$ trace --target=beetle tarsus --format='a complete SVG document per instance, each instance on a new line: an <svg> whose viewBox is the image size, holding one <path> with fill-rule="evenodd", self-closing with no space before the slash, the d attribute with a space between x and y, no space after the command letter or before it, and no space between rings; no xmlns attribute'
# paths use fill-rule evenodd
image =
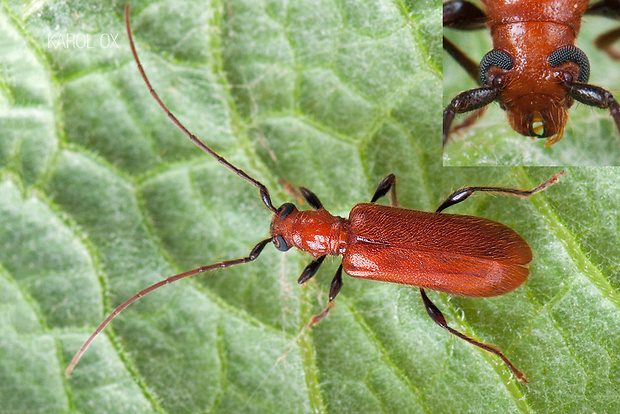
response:
<svg viewBox="0 0 620 414"><path fill-rule="evenodd" d="M478 341L450 327L447 323L442 313L427 296L424 289L420 288L422 299L428 314L432 320L440 326L448 331L452 334L462 339L471 344L495 355L501 358L506 365L514 374L517 378L527 384L528 382L525 376L503 353L500 349L493 345Z"/></svg>
<svg viewBox="0 0 620 414"><path fill-rule="evenodd" d="M485 186L469 187L465 187L458 190L449 195L446 199L436 210L436 212L440 212L449 207L465 200L476 192L486 192L517 196L520 197L529 197L536 193L541 191L553 184L557 183L564 173L563 171L556 174L543 183L531 190L514 189L501 187L489 187Z"/></svg>
<svg viewBox="0 0 620 414"><path fill-rule="evenodd" d="M316 325L325 317L326 317L331 310L335 306L335 302L331 301L329 301L325 309L320 313L312 317L310 323L304 328L309 329L310 329Z"/></svg>

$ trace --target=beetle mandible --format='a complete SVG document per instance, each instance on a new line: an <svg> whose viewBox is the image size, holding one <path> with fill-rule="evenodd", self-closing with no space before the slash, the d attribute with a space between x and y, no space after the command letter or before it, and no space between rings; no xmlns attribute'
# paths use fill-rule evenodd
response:
<svg viewBox="0 0 620 414"><path fill-rule="evenodd" d="M584 14L597 14L620 19L620 0L602 0L589 5L587 0L483 0L484 11L467 0L456 0L443 3L443 26L461 30L472 30L489 27L493 40L493 49L484 56L478 65L453 43L444 37L444 47L481 87L460 93L445 108L443 116L443 146L448 141L452 123L456 114L480 110L496 100L505 111L512 128L518 133L535 138L547 138L546 147L561 140L568 117L567 110L577 101L592 106L609 110L616 125L620 131L620 105L610 92L600 87L588 84L590 69L589 61L585 53L574 45ZM597 46L606 51L610 57L620 60L620 55L611 47L620 37L620 27L600 36L596 42Z"/></svg>
<svg viewBox="0 0 620 414"><path fill-rule="evenodd" d="M520 286L528 276L528 265L532 259L531 249L520 235L505 225L484 218L441 213L445 209L463 201L476 192L486 192L527 197L544 190L558 181L563 172L557 174L532 190L526 190L497 187L466 187L453 193L433 212L416 211L396 207L395 176L391 174L381 181L369 203L357 204L351 211L348 218L334 216L325 209L317 196L308 189L301 187L301 195L314 210L299 211L293 203L285 203L278 207L274 207L267 187L220 156L182 125L161 100L151 85L139 60L132 37L127 6L125 10L126 26L132 52L141 75L151 94L166 114L194 143L224 166L257 188L264 205L273 213L269 237L256 244L248 256L207 265L169 277L144 289L121 304L105 319L89 337L75 355L65 372L68 377L84 353L98 335L118 314L135 301L162 286L196 274L249 262L257 259L267 244L272 243L278 250L285 251L295 247L315 257L305 268L297 281L301 284L312 278L328 255L342 256L342 261L332 281L325 310L311 319L309 326L315 325L328 314L343 284L342 272L354 277L419 287L424 306L433 321L454 335L501 358L518 379L527 382L523 373L495 346L478 341L450 327L442 313L426 295L425 288L461 296L487 297L505 294ZM376 201L390 193L391 206L375 205Z"/></svg>

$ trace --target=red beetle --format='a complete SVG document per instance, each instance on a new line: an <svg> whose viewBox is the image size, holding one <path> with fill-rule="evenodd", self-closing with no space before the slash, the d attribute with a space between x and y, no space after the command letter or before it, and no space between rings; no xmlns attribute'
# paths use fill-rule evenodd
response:
<svg viewBox="0 0 620 414"><path fill-rule="evenodd" d="M304 198L314 210L300 211L292 203L285 203L276 208L272 203L269 191L264 185L217 154L186 129L161 101L149 82L139 61L132 38L129 23L129 6L126 10L127 29L133 54L141 74L152 95L168 116L198 146L240 177L257 187L264 205L273 213L269 237L256 244L248 256L207 265L170 277L142 290L117 307L99 326L80 348L66 370L66 376L70 374L89 345L111 320L136 300L160 287L186 277L255 260L269 242L283 252L295 247L312 255L314 259L303 271L297 282L304 283L315 275L327 255L342 256L342 261L331 283L328 305L324 311L312 319L310 327L327 315L342 286L342 272L355 277L419 287L425 307L432 320L453 334L500 357L520 380L527 382L524 376L497 347L475 340L449 327L440 310L430 300L423 289L430 289L461 296L482 297L502 295L520 286L528 277L528 265L532 259L530 247L520 235L505 225L484 218L441 213L446 208L463 201L476 192L488 192L528 197L557 182L563 173L559 173L532 190L511 189L498 187L466 187L451 194L434 213L396 208L395 176L391 173L379 185L370 202L354 206L347 218L334 216L327 211L314 193L302 187L301 192ZM392 206L375 205L376 201L389 193Z"/></svg>

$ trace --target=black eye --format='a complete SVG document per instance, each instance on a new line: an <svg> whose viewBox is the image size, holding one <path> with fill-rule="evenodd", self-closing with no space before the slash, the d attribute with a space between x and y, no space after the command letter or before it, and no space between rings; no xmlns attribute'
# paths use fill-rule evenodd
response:
<svg viewBox="0 0 620 414"><path fill-rule="evenodd" d="M284 203L278 210L278 216L281 220L285 218L295 209L295 205L291 203Z"/></svg>
<svg viewBox="0 0 620 414"><path fill-rule="evenodd" d="M289 246L281 235L276 235L272 240L274 244L277 249L284 252L290 249L292 247L290 246Z"/></svg>
<svg viewBox="0 0 620 414"><path fill-rule="evenodd" d="M480 77L481 82L483 86L488 86L487 73L489 69L493 66L495 66L505 70L511 70L514 64L514 59L507 53L501 50L492 50L485 55L482 60L479 67Z"/></svg>
<svg viewBox="0 0 620 414"><path fill-rule="evenodd" d="M557 67L565 63L570 62L576 63L579 67L579 76L576 82L587 83L589 79L590 69L589 61L585 53L575 46L567 46L556 50L550 55L548 60L550 65L553 67ZM567 81L572 83L572 78L571 81Z"/></svg>

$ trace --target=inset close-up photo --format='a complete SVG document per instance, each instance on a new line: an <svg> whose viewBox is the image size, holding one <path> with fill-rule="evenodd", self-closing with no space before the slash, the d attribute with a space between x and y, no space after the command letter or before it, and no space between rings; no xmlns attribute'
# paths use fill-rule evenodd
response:
<svg viewBox="0 0 620 414"><path fill-rule="evenodd" d="M455 0L443 3L444 47L443 165L534 165L613 166L620 165L620 47L620 2L616 0L470 1Z"/></svg>

